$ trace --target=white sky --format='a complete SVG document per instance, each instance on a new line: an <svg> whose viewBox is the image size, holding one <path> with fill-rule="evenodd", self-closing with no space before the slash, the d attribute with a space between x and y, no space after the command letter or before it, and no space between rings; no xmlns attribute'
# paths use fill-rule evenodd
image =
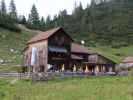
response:
<svg viewBox="0 0 133 100"><path fill-rule="evenodd" d="M75 1L78 5L80 1L81 2L84 8L90 3L90 0L14 0L17 8L17 11L19 15L23 15L28 16L29 13L31 9L32 4L34 3L36 6L40 15L40 16L44 16L46 19L46 16L50 15L52 16L56 14L58 14L59 11L64 9L68 9L67 10L70 15L74 7ZM7 5L8 7L9 5L10 0L5 0Z"/></svg>

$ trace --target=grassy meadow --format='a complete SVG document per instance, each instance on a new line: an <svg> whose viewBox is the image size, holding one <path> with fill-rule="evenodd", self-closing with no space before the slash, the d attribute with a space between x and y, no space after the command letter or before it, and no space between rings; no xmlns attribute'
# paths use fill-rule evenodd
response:
<svg viewBox="0 0 133 100"><path fill-rule="evenodd" d="M22 68L21 66L15 66L7 65L3 65L5 66L0 66L0 73L4 73L13 72L19 72L23 69Z"/></svg>
<svg viewBox="0 0 133 100"><path fill-rule="evenodd" d="M42 82L32 83L31 81L25 80L18 80L14 81L14 79L0 79L0 100L133 100L133 78L131 77L89 77L85 78L71 78L59 79L55 79L51 81L46 82Z"/></svg>
<svg viewBox="0 0 133 100"><path fill-rule="evenodd" d="M23 28L22 32L18 33L14 32L4 29L0 28L0 60L4 60L8 62L7 64L12 65L10 64L15 65L22 64L22 50L24 49L25 45L29 38L36 34L35 32L28 30L25 29L25 31ZM10 50L13 49L13 52Z"/></svg>

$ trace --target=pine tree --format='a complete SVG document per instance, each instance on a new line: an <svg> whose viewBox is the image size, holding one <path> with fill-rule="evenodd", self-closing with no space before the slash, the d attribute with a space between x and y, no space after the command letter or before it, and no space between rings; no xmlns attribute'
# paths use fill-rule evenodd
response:
<svg viewBox="0 0 133 100"><path fill-rule="evenodd" d="M6 15L7 11L6 7L5 0L2 0L1 2L1 6L0 11L2 15Z"/></svg>
<svg viewBox="0 0 133 100"><path fill-rule="evenodd" d="M23 14L22 20L22 24L26 24L26 19L24 15Z"/></svg>
<svg viewBox="0 0 133 100"><path fill-rule="evenodd" d="M54 26L57 27L58 27L58 16L56 15L54 15L53 22Z"/></svg>
<svg viewBox="0 0 133 100"><path fill-rule="evenodd" d="M74 17L78 20L82 18L81 17L83 14L83 8L81 2L80 2L79 6L75 6L75 8L73 13Z"/></svg>
<svg viewBox="0 0 133 100"><path fill-rule="evenodd" d="M91 0L91 7L94 7L96 5L96 1L95 0Z"/></svg>
<svg viewBox="0 0 133 100"><path fill-rule="evenodd" d="M66 9L62 11L60 11L59 15L63 17L67 16L67 10Z"/></svg>
<svg viewBox="0 0 133 100"><path fill-rule="evenodd" d="M18 23L22 24L26 24L27 23L26 19L24 15L22 15L18 17Z"/></svg>
<svg viewBox="0 0 133 100"><path fill-rule="evenodd" d="M83 10L82 4L81 3L77 6L75 6L75 7L72 17L73 15L73 21L75 24L75 28L74 29L75 31L74 32L78 31L81 32L80 29L81 31L81 26L82 28L81 24L81 20L84 13Z"/></svg>
<svg viewBox="0 0 133 100"><path fill-rule="evenodd" d="M65 24L65 20L67 20L67 18L66 18L68 14L67 15L67 10L63 10L59 12L58 17L59 18L55 18L58 16L54 16L54 20L56 20L55 25L56 26L64 26Z"/></svg>
<svg viewBox="0 0 133 100"><path fill-rule="evenodd" d="M51 28L51 18L49 14L46 19L46 27L47 29Z"/></svg>
<svg viewBox="0 0 133 100"><path fill-rule="evenodd" d="M30 25L33 23L30 21L32 21L31 16L31 14L29 14L28 17L27 24Z"/></svg>
<svg viewBox="0 0 133 100"><path fill-rule="evenodd" d="M81 23L82 31L89 32L91 29L92 25L90 24L91 20L91 15L89 6L86 7L88 8L86 8L83 16L81 21L83 21Z"/></svg>
<svg viewBox="0 0 133 100"><path fill-rule="evenodd" d="M16 20L17 18L17 14L16 5L14 1L15 0L11 0L10 2L9 11L10 17Z"/></svg>
<svg viewBox="0 0 133 100"><path fill-rule="evenodd" d="M41 30L45 30L45 21L43 16L40 21L40 26Z"/></svg>
<svg viewBox="0 0 133 100"><path fill-rule="evenodd" d="M32 25L33 27L38 28L40 23L39 16L38 11L37 13L37 9L34 3L31 9L31 13L29 15L28 24Z"/></svg>

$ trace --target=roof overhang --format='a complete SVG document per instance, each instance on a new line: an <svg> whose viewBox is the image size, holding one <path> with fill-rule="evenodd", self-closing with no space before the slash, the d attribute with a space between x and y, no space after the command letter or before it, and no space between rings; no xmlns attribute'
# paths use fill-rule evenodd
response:
<svg viewBox="0 0 133 100"><path fill-rule="evenodd" d="M74 54L72 54L71 57L71 59L76 60L83 60L83 58L78 56Z"/></svg>
<svg viewBox="0 0 133 100"><path fill-rule="evenodd" d="M63 28L59 27L53 29L47 30L49 31L42 32L30 39L27 43L28 44L30 44L42 41L46 40L50 37L57 33L57 32L62 31L64 34L65 32L65 36L66 35L70 38L72 42L74 41L69 34L66 33Z"/></svg>

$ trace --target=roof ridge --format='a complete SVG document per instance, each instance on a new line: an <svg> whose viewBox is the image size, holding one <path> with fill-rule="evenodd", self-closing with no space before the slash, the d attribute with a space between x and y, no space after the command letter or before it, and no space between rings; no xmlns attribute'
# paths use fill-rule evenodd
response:
<svg viewBox="0 0 133 100"><path fill-rule="evenodd" d="M48 38L56 32L61 29L62 29L62 27L58 27L56 28L50 29L46 31L40 33L36 35L27 42L27 44L38 41L43 40Z"/></svg>

